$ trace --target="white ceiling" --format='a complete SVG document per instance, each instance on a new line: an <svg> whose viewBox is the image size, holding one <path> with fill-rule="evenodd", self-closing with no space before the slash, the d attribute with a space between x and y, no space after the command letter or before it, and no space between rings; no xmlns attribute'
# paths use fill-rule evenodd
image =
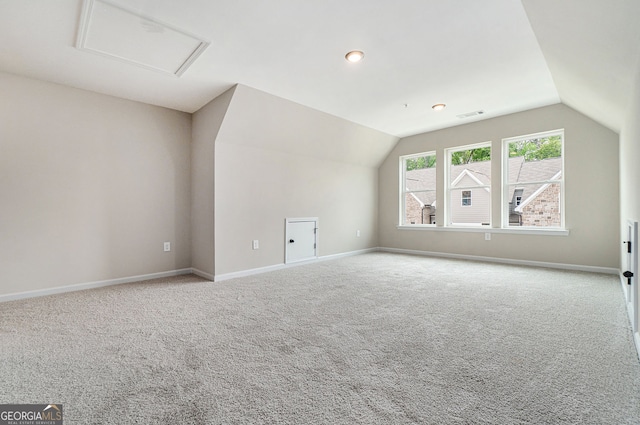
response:
<svg viewBox="0 0 640 425"><path fill-rule="evenodd" d="M333 0L109 0L115 4L201 38L212 43L180 78L75 48L83 0L0 0L0 70L192 113L235 84L240 83L393 135L405 136L563 101L618 132L640 54L640 0L439 0L377 0L357 1ZM365 51L365 59L359 64L348 63L343 56L353 48ZM482 109L482 116L461 120L455 116ZM430 108L434 103L447 103L446 110L437 113Z"/></svg>

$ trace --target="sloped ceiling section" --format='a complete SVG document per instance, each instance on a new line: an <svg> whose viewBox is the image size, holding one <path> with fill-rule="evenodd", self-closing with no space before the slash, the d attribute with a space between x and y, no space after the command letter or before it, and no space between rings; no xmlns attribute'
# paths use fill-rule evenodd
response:
<svg viewBox="0 0 640 425"><path fill-rule="evenodd" d="M619 133L629 104L634 77L640 63L640 1L636 0L522 0L524 7L554 80L561 101L611 129Z"/></svg>
<svg viewBox="0 0 640 425"><path fill-rule="evenodd" d="M288 153L294 155L347 163L377 168L397 143L398 138L313 109L243 85L238 85L235 89L232 99L217 137L216 143L233 144Z"/></svg>

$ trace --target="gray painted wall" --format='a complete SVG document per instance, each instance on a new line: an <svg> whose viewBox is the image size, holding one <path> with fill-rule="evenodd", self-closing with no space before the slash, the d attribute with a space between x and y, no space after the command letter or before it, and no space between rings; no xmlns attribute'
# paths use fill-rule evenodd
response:
<svg viewBox="0 0 640 425"><path fill-rule="evenodd" d="M215 151L214 147L216 139L235 89L235 86L210 102L193 115L191 162L191 186L192 194L191 205L192 245L192 267L202 274L210 278L215 275L214 194L214 161Z"/></svg>
<svg viewBox="0 0 640 425"><path fill-rule="evenodd" d="M399 139L239 84L236 89L216 141L215 152L215 271L217 275L284 263L285 253L285 218L290 217L319 217L319 255L323 256L377 247L378 166ZM260 249L253 251L251 242L256 239L260 241ZM361 230L361 237L356 236L356 230Z"/></svg>
<svg viewBox="0 0 640 425"><path fill-rule="evenodd" d="M619 267L621 217L640 219L640 197L637 193L640 126L635 118L640 114L640 74L621 139L618 157L618 135L564 105L556 105L406 138L402 140L241 85L217 98L193 115L6 74L0 74L0 196L0 295L194 267L206 273L218 275L283 263L285 217L320 217L319 255L325 256L379 246L472 255L608 267ZM567 236L494 234L491 241L484 241L483 233L398 230L398 156L437 149L441 164L443 148L492 141L495 152L504 138L564 127L566 140ZM492 206L494 224L500 222L500 199L495 197ZM492 176L500 176L500 161L493 161ZM172 241L172 253L162 252L163 241ZM260 250L251 250L251 240L260 239Z"/></svg>
<svg viewBox="0 0 640 425"><path fill-rule="evenodd" d="M188 114L53 84L2 73L0 77L0 232L0 295L141 275L190 267L190 156L191 118ZM163 252L163 241L172 242L172 252Z"/></svg>
<svg viewBox="0 0 640 425"><path fill-rule="evenodd" d="M619 217L618 135L565 105L560 104L418 135L402 139L380 167L380 229L379 233L380 245L384 247L543 262L617 268L620 260ZM398 219L398 156L436 149L439 163L444 164L444 148L491 141L493 152L501 152L501 139L561 128L565 128L565 143L566 225L570 232L569 236L493 234L491 241L485 241L483 233L397 229ZM501 155L494 155L492 163L492 187L501 187ZM500 196L495 196L492 201L492 226L499 226L501 213ZM439 182L443 179L444 167L439 167ZM437 202L442 206L445 200L440 192ZM443 216L438 216L438 222L443 223Z"/></svg>

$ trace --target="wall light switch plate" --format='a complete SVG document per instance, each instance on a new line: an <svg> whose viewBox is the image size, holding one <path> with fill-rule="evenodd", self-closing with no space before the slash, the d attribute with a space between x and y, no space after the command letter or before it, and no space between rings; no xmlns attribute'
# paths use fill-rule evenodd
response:
<svg viewBox="0 0 640 425"><path fill-rule="evenodd" d="M359 237L360 237L361 233L360 235L360 230L357 230L356 232L356 236Z"/></svg>
<svg viewBox="0 0 640 425"><path fill-rule="evenodd" d="M164 242L164 252L170 252L171 250L171 243L169 242Z"/></svg>

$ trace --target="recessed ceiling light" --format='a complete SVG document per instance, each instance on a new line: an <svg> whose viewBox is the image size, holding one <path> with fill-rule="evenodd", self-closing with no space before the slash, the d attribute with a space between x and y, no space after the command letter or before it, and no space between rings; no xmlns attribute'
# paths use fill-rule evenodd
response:
<svg viewBox="0 0 640 425"><path fill-rule="evenodd" d="M345 56L346 60L353 63L358 62L362 60L364 56L364 52L356 50L348 52Z"/></svg>
<svg viewBox="0 0 640 425"><path fill-rule="evenodd" d="M444 104L440 103L432 106L432 109L436 110L434 111L439 111L444 109L447 106Z"/></svg>

